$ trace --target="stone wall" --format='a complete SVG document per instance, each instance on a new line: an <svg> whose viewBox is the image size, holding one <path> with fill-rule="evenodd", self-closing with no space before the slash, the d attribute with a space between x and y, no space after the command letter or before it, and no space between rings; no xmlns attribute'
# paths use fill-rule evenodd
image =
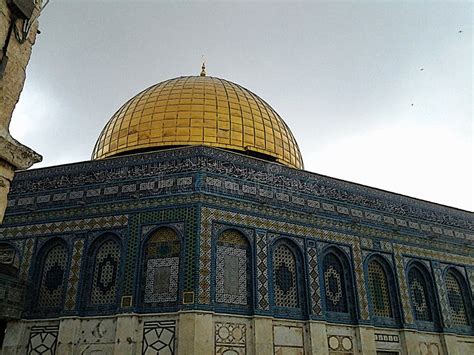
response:
<svg viewBox="0 0 474 355"><path fill-rule="evenodd" d="M36 350L50 349L52 353L63 354L214 354L258 355L273 354L301 355L305 354L344 355L369 354L418 354L422 355L463 354L474 353L474 342L471 337L455 335L447 335L407 330L383 329L360 326L345 326L313 321L292 321L267 317L253 317L233 316L203 312L182 312L162 315L140 315L134 314L108 317L66 318L55 320L9 322L2 354L32 353Z"/></svg>
<svg viewBox="0 0 474 355"><path fill-rule="evenodd" d="M2 49L10 36L7 51L8 60L3 75L0 72L0 223L3 219L4 211L6 207L7 197L14 170L19 169L26 169L36 162L41 161L41 156L15 140L10 136L9 129L13 111L19 99L25 81L26 73L26 67L29 61L36 37L38 25L38 20L33 23L28 34L25 39L24 43L20 43L15 37L15 32L9 33L9 29L12 21L10 10L7 4L7 0L0 0L0 42ZM33 13L33 19L38 14L42 1L36 1L36 10ZM16 24L20 29L24 20L17 20ZM0 49L0 58L4 58L4 53Z"/></svg>
<svg viewBox="0 0 474 355"><path fill-rule="evenodd" d="M11 34L7 53L8 59L8 63L1 82L2 94L2 109L0 119L0 126L4 128L8 128L10 123L13 110L18 100L23 87L26 76L26 68L30 58L33 46L35 42L38 28L37 20L32 26L24 43L21 44L15 37L14 33ZM6 43L10 25L12 21L7 3L7 0L0 0L0 42L2 46ZM16 20L17 27L20 28L24 20ZM34 11L33 17L38 14L39 8ZM0 57L4 54L0 52Z"/></svg>

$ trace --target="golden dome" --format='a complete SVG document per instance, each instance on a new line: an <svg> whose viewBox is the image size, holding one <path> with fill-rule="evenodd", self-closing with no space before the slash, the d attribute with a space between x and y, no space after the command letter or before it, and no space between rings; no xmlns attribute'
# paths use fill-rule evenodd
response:
<svg viewBox="0 0 474 355"><path fill-rule="evenodd" d="M263 100L248 90L234 83L218 78L206 76L187 76L168 80L149 87L125 103L110 119L101 133L94 148L92 159L100 159L132 152L180 146L201 145L222 148L239 151L297 168L303 168L302 157L296 141L288 127L278 114Z"/></svg>

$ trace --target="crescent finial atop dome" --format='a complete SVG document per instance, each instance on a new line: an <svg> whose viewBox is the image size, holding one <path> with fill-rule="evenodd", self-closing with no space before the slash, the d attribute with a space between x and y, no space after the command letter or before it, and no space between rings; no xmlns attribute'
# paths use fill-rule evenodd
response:
<svg viewBox="0 0 474 355"><path fill-rule="evenodd" d="M204 56L203 54L202 59L203 61L201 69L202 69L200 75L201 76L206 76L206 69Z"/></svg>

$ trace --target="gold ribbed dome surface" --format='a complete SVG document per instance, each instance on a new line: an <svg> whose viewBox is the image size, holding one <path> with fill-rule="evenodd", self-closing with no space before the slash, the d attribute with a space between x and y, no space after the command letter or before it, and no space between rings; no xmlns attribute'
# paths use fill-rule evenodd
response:
<svg viewBox="0 0 474 355"><path fill-rule="evenodd" d="M149 87L128 101L112 116L99 136L92 155L92 159L101 159L130 152L164 148L168 147L202 145L246 152L296 168L303 168L302 157L295 139L289 128L277 113L262 99L250 91L230 81L208 76L187 76L168 80Z"/></svg>

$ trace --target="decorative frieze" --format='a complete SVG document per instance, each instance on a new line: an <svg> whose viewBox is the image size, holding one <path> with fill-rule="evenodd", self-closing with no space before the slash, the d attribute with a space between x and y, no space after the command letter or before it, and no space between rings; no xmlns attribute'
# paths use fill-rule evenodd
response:
<svg viewBox="0 0 474 355"><path fill-rule="evenodd" d="M57 325L33 326L30 331L27 349L27 355L40 354L56 354L58 334L59 332L59 324Z"/></svg>
<svg viewBox="0 0 474 355"><path fill-rule="evenodd" d="M354 353L354 348L353 339L351 336L335 335L330 335L327 339L329 351L329 355L334 355L338 354L345 355L349 355Z"/></svg>
<svg viewBox="0 0 474 355"><path fill-rule="evenodd" d="M215 322L215 354L218 355L232 354L235 355L246 355L247 335L246 324L227 322Z"/></svg>
<svg viewBox="0 0 474 355"><path fill-rule="evenodd" d="M115 216L111 216L77 219L67 221L51 222L45 223L24 225L0 228L0 238L10 238L28 236L35 236L56 233L72 232L86 230L94 230L107 228L108 229L127 225L128 220L128 216L124 215L119 215Z"/></svg>
<svg viewBox="0 0 474 355"><path fill-rule="evenodd" d="M379 333L375 333L374 336L376 342L396 343L398 343L400 342L399 336L398 335L390 334Z"/></svg>
<svg viewBox="0 0 474 355"><path fill-rule="evenodd" d="M167 320L165 321L150 321L144 322L143 331L143 338L142 355L149 355L164 354L171 355L175 354L176 330L176 321L172 320Z"/></svg>
<svg viewBox="0 0 474 355"><path fill-rule="evenodd" d="M20 193L30 193L58 189L67 189L94 184L111 183L136 179L141 179L168 174L202 171L207 174L216 174L212 179L220 180L217 175L224 176L228 182L226 190L242 192L241 186L232 185L231 179L245 180L247 187L250 182L259 184L263 188L268 185L272 187L267 193L261 191L262 196L272 199L273 189L285 190L278 193L310 195L333 201L358 205L364 209L371 209L392 215L404 216L400 220L418 219L465 229L474 230L474 223L468 213L383 191L303 171L281 167L276 170L267 168L270 164L232 153L205 147L189 147L171 152L160 152L144 154L139 157L123 157L112 160L94 161L56 167L45 170L19 172L12 185L11 198ZM29 197L18 198L16 206L24 206L34 203ZM175 183L168 179L157 182L160 188L171 187ZM380 213L366 211L370 214L366 218L378 221L382 218ZM419 229L418 222L412 221L412 228ZM81 198L82 196L71 194L70 198ZM226 186L222 180L216 187ZM206 183L212 185L208 177Z"/></svg>

